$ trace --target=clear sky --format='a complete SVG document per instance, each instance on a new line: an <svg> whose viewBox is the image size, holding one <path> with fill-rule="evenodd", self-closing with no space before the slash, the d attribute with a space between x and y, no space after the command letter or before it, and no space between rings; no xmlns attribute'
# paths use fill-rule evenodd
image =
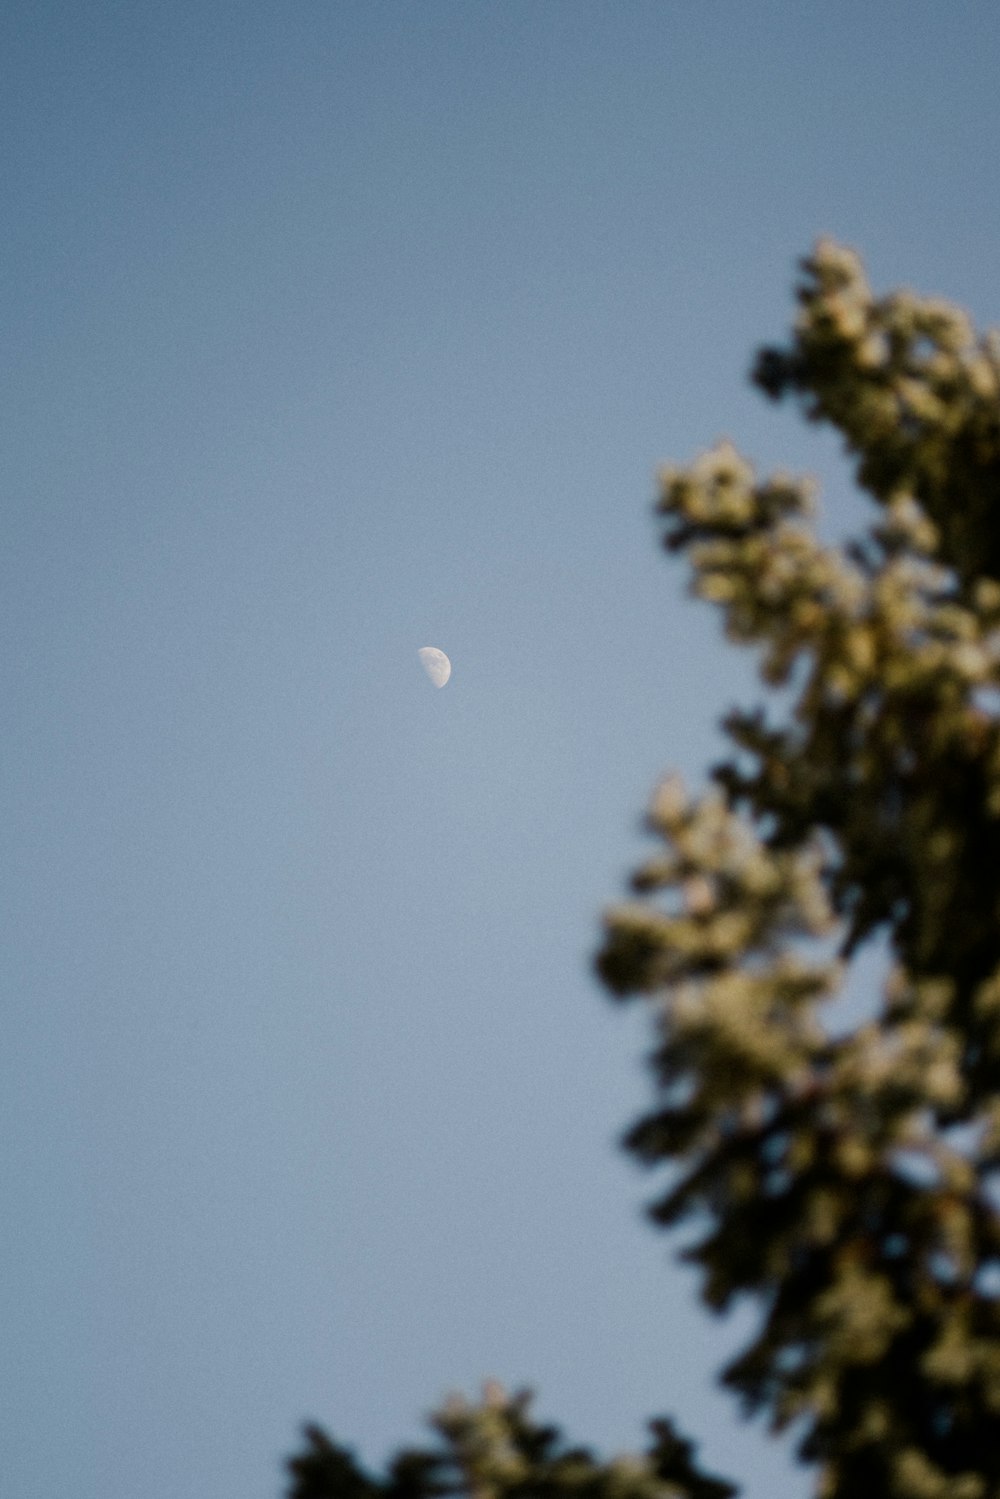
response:
<svg viewBox="0 0 1000 1499"><path fill-rule="evenodd" d="M803 1499L810 1482L712 1387L737 1332L695 1308L693 1283L640 1213L653 1188L615 1146L648 1097L643 1016L611 1007L589 974L600 914L642 848L637 821L655 780L673 766L696 784L721 745L716 723L730 703L757 698L751 662L722 648L712 612L686 600L683 567L658 554L650 508L655 468L728 434L760 464L818 471L834 531L862 515L833 439L764 404L745 381L754 348L787 330L795 261L824 230L860 248L880 289L903 283L954 297L983 324L1000 323L1000 15L994 1L804 4L799 0L87 0L9 0L0 19L4 512L2 1108L0 1491L14 1499L275 1499L301 1420L316 1417L377 1464L451 1387L474 1392L485 1375L537 1388L540 1411L606 1452L636 1447L648 1415L674 1412L712 1466L745 1479L748 1499ZM435 692L415 655L426 644L452 656L452 682Z"/></svg>

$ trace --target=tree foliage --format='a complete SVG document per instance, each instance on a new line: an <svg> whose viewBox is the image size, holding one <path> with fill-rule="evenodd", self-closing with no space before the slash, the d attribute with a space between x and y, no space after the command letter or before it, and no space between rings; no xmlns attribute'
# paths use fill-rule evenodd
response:
<svg viewBox="0 0 1000 1499"><path fill-rule="evenodd" d="M660 502L667 548L688 555L696 592L721 607L730 639L759 647L765 682L789 687L793 705L775 725L761 711L732 713L726 724L734 749L706 795L689 798L675 779L657 792L648 821L662 848L634 876L637 903L611 913L599 968L614 993L649 995L657 1017L657 1106L632 1129L627 1145L648 1163L673 1162L675 1178L652 1212L663 1226L689 1222L699 1234L685 1255L702 1268L704 1299L718 1309L747 1293L761 1305L759 1333L723 1375L750 1410L766 1410L777 1428L797 1423L801 1456L819 1466L826 1499L974 1499L1000 1493L1000 1233L996 1191L1000 1154L1000 738L991 694L1000 682L1000 340L976 338L960 311L904 292L876 300L853 253L824 242L805 263L792 346L760 354L754 379L771 397L796 396L808 417L838 426L877 511L871 534L844 548L822 545L813 527L811 486L783 476L761 482L728 444L663 475ZM892 970L866 1021L839 1035L826 1015L855 950L879 933L887 941Z"/></svg>
<svg viewBox="0 0 1000 1499"><path fill-rule="evenodd" d="M825 545L815 530L812 484L783 474L762 480L727 442L663 476L658 506L667 549L687 556L696 593L721 608L729 639L757 647L764 683L783 690L776 719L759 708L725 720L732 751L697 796L672 777L654 795L647 822L659 845L634 876L634 900L609 912L597 968L615 996L645 996L654 1018L656 1099L627 1136L627 1147L650 1166L669 1166L668 1183L650 1212L662 1227L688 1226L686 1258L700 1268L703 1299L719 1311L748 1296L761 1310L756 1333L722 1375L747 1410L766 1413L776 1430L792 1427L824 1499L997 1499L1000 1489L1000 775L1000 338L977 338L964 315L946 303L902 292L876 299L853 252L823 241L804 263L791 344L760 353L753 379L770 398L796 398L808 419L839 428L875 512L870 532L845 546ZM480 1406L450 1405L434 1419L441 1447L400 1457L385 1480L370 1479L314 1428L307 1453L293 1461L294 1499L405 1499L460 1492L475 1498L722 1499L730 1487L697 1472L686 1444L661 1422L643 1459L602 1464L531 1421L526 1399L488 1390ZM835 1006L857 950L879 937L889 955L887 979L862 1021L845 1028Z"/></svg>
<svg viewBox="0 0 1000 1499"><path fill-rule="evenodd" d="M433 1499L437 1496L468 1495L472 1499L729 1499L736 1491L730 1483L701 1474L693 1462L691 1445L678 1436L669 1420L651 1422L651 1440L645 1455L599 1462L587 1449L565 1445L557 1428L540 1424L531 1417L529 1394L509 1395L493 1381L486 1384L481 1401L474 1406L455 1396L431 1420L439 1439L436 1448L404 1451L394 1459L385 1478L374 1478L364 1473L347 1450L336 1446L317 1426L306 1427L307 1450L288 1463L294 1482L290 1499Z"/></svg>

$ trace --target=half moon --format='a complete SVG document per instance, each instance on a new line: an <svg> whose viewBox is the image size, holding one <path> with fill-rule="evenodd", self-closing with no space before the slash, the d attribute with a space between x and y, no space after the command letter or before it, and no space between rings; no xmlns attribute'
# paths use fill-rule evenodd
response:
<svg viewBox="0 0 1000 1499"><path fill-rule="evenodd" d="M442 688L447 682L451 674L451 663L447 655L438 648L430 647L419 648L418 655L422 665L427 675L435 687Z"/></svg>

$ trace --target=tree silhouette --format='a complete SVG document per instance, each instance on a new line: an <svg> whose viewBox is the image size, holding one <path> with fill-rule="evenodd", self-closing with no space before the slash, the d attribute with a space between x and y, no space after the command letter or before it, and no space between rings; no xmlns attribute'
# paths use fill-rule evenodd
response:
<svg viewBox="0 0 1000 1499"><path fill-rule="evenodd" d="M690 1444L677 1437L669 1421L651 1422L652 1440L643 1458L620 1458L602 1465L586 1449L565 1447L556 1428L538 1425L529 1414L530 1397L525 1393L509 1396L498 1384L489 1382L475 1407L454 1396L431 1421L441 1440L434 1451L404 1451L394 1460L387 1476L380 1480L364 1475L348 1452L335 1446L316 1426L305 1429L310 1450L288 1463L295 1481L291 1492L295 1499L416 1499L420 1496L466 1494L480 1497L501 1495L508 1499L676 1499L728 1499L735 1491L731 1484L699 1474L692 1461Z"/></svg>

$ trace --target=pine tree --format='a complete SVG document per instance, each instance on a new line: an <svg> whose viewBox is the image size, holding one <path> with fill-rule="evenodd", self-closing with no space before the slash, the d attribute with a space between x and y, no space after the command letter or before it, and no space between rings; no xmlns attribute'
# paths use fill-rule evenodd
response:
<svg viewBox="0 0 1000 1499"><path fill-rule="evenodd" d="M979 1499L1000 1494L1000 1245L1000 739L993 695L1000 681L1000 338L976 339L965 317L949 305L903 292L876 300L855 254L825 241L805 263L792 346L761 353L754 380L772 398L797 397L809 419L835 424L878 511L871 534L841 549L821 544L811 523L811 486L782 476L761 482L728 444L663 477L659 506L668 549L688 555L696 593L720 605L730 639L759 647L764 682L788 687L793 706L774 724L761 711L733 713L725 723L735 754L714 769L709 793L689 798L676 778L659 789L648 818L662 849L634 875L637 903L610 913L599 969L613 993L649 995L657 1019L657 1106L631 1130L627 1145L647 1163L672 1162L677 1176L652 1213L666 1227L690 1221L701 1234L684 1256L701 1267L704 1300L719 1309L748 1294L762 1309L758 1335L723 1374L748 1409L767 1411L777 1429L795 1423L804 1460L818 1465L824 1499ZM841 1034L827 1017L853 955L878 935L887 945L892 967L866 1021Z"/></svg>
<svg viewBox="0 0 1000 1499"><path fill-rule="evenodd" d="M727 442L663 476L658 507L667 548L688 557L695 593L720 607L730 640L758 647L764 684L783 689L775 721L761 709L731 713L725 725L733 750L697 796L671 776L654 795L647 822L658 847L633 877L634 900L609 912L597 968L615 996L645 996L654 1019L656 1100L627 1136L627 1147L650 1166L669 1166L669 1185L650 1209L657 1224L695 1234L683 1256L700 1268L703 1300L718 1311L747 1296L760 1307L757 1332L722 1375L746 1409L794 1431L824 1499L1000 1499L1000 392L1000 337L977 338L961 311L904 291L876 299L853 252L823 241L802 265L798 317L789 347L762 351L753 378L770 398L797 398L807 418L839 428L877 517L869 533L843 547L824 544L815 532L813 486L782 474L762 481ZM293 1499L415 1499L454 1493L492 1499L725 1499L732 1486L699 1473L688 1445L661 1421L644 1458L602 1463L531 1420L527 1398L489 1387L477 1406L453 1402L435 1418L439 1447L401 1456L384 1479L372 1479L314 1428L307 1453L292 1461ZM845 1030L835 1006L854 958L875 940L888 952L887 975L864 1020Z"/></svg>
<svg viewBox="0 0 1000 1499"><path fill-rule="evenodd" d="M438 1496L464 1495L471 1499L728 1499L737 1491L730 1483L702 1474L694 1463L691 1444L678 1436L669 1420L650 1422L651 1438L645 1455L600 1462L585 1448L566 1446L557 1428L539 1424L530 1414L531 1397L526 1391L511 1396L497 1383L489 1380L475 1406L455 1395L431 1420L439 1440L435 1449L402 1451L393 1461L385 1478L374 1478L362 1471L350 1453L332 1443L319 1427L306 1427L308 1450L287 1464L294 1480L290 1499L434 1499Z"/></svg>

